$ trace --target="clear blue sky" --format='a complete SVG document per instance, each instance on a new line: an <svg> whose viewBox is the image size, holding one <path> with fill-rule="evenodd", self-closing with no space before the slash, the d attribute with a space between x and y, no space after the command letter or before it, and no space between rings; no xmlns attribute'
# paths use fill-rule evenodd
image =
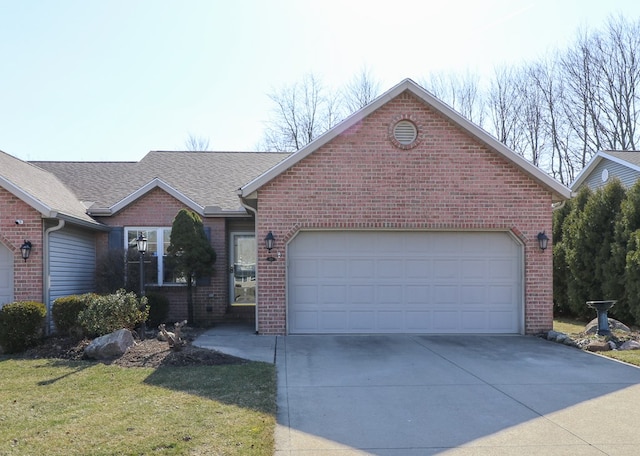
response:
<svg viewBox="0 0 640 456"><path fill-rule="evenodd" d="M574 40L579 27L600 27L610 14L622 14L633 20L640 18L640 0L490 0L476 1L286 0L0 0L0 150L25 160L138 160L150 150L182 150L188 134L210 138L211 150L255 150L271 108L267 94L275 88L300 80L305 73L318 74L328 86L340 87L366 65L386 90L408 76L418 81L435 71L468 71L489 75L494 67L535 59Z"/></svg>

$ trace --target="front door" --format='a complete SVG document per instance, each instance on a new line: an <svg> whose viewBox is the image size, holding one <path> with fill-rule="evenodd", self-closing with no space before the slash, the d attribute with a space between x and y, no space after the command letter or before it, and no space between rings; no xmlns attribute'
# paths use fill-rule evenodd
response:
<svg viewBox="0 0 640 456"><path fill-rule="evenodd" d="M236 306L250 306L255 305L256 297L256 245L255 234L252 232L236 232L230 234L230 280L231 288L230 293L231 305Z"/></svg>

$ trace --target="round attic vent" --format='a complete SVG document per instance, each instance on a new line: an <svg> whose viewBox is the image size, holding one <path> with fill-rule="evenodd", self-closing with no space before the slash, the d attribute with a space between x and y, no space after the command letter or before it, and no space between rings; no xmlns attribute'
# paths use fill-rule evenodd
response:
<svg viewBox="0 0 640 456"><path fill-rule="evenodd" d="M395 124L393 131L394 138L402 145L409 145L413 143L417 138L417 129L415 125L411 122L407 120L402 120Z"/></svg>

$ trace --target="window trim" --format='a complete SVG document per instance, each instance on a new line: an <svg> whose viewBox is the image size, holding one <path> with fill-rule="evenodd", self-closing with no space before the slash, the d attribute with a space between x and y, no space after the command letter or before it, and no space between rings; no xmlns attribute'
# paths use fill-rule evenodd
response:
<svg viewBox="0 0 640 456"><path fill-rule="evenodd" d="M165 257L164 252L164 236L165 232L171 232L172 226L125 226L123 239L125 251L129 250L130 246L128 241L129 237L129 232L133 231L137 233L141 231L145 232L156 231L156 251L153 252L153 256L157 258L157 281L153 283L148 282L145 278L145 286L170 287L181 287L186 286L186 282L164 282L164 261ZM148 251L145 255L149 255Z"/></svg>

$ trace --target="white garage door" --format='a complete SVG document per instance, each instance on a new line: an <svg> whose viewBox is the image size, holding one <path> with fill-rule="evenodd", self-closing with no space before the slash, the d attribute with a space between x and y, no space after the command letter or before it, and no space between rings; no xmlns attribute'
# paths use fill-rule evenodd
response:
<svg viewBox="0 0 640 456"><path fill-rule="evenodd" d="M14 292L13 259L13 254L10 249L9 249L0 243L0 308L5 304L13 302L14 298L13 290Z"/></svg>
<svg viewBox="0 0 640 456"><path fill-rule="evenodd" d="M315 232L300 232L291 242L288 249L288 333L519 333L521 329L522 301L522 247L506 232L455 232L337 231Z"/></svg>

